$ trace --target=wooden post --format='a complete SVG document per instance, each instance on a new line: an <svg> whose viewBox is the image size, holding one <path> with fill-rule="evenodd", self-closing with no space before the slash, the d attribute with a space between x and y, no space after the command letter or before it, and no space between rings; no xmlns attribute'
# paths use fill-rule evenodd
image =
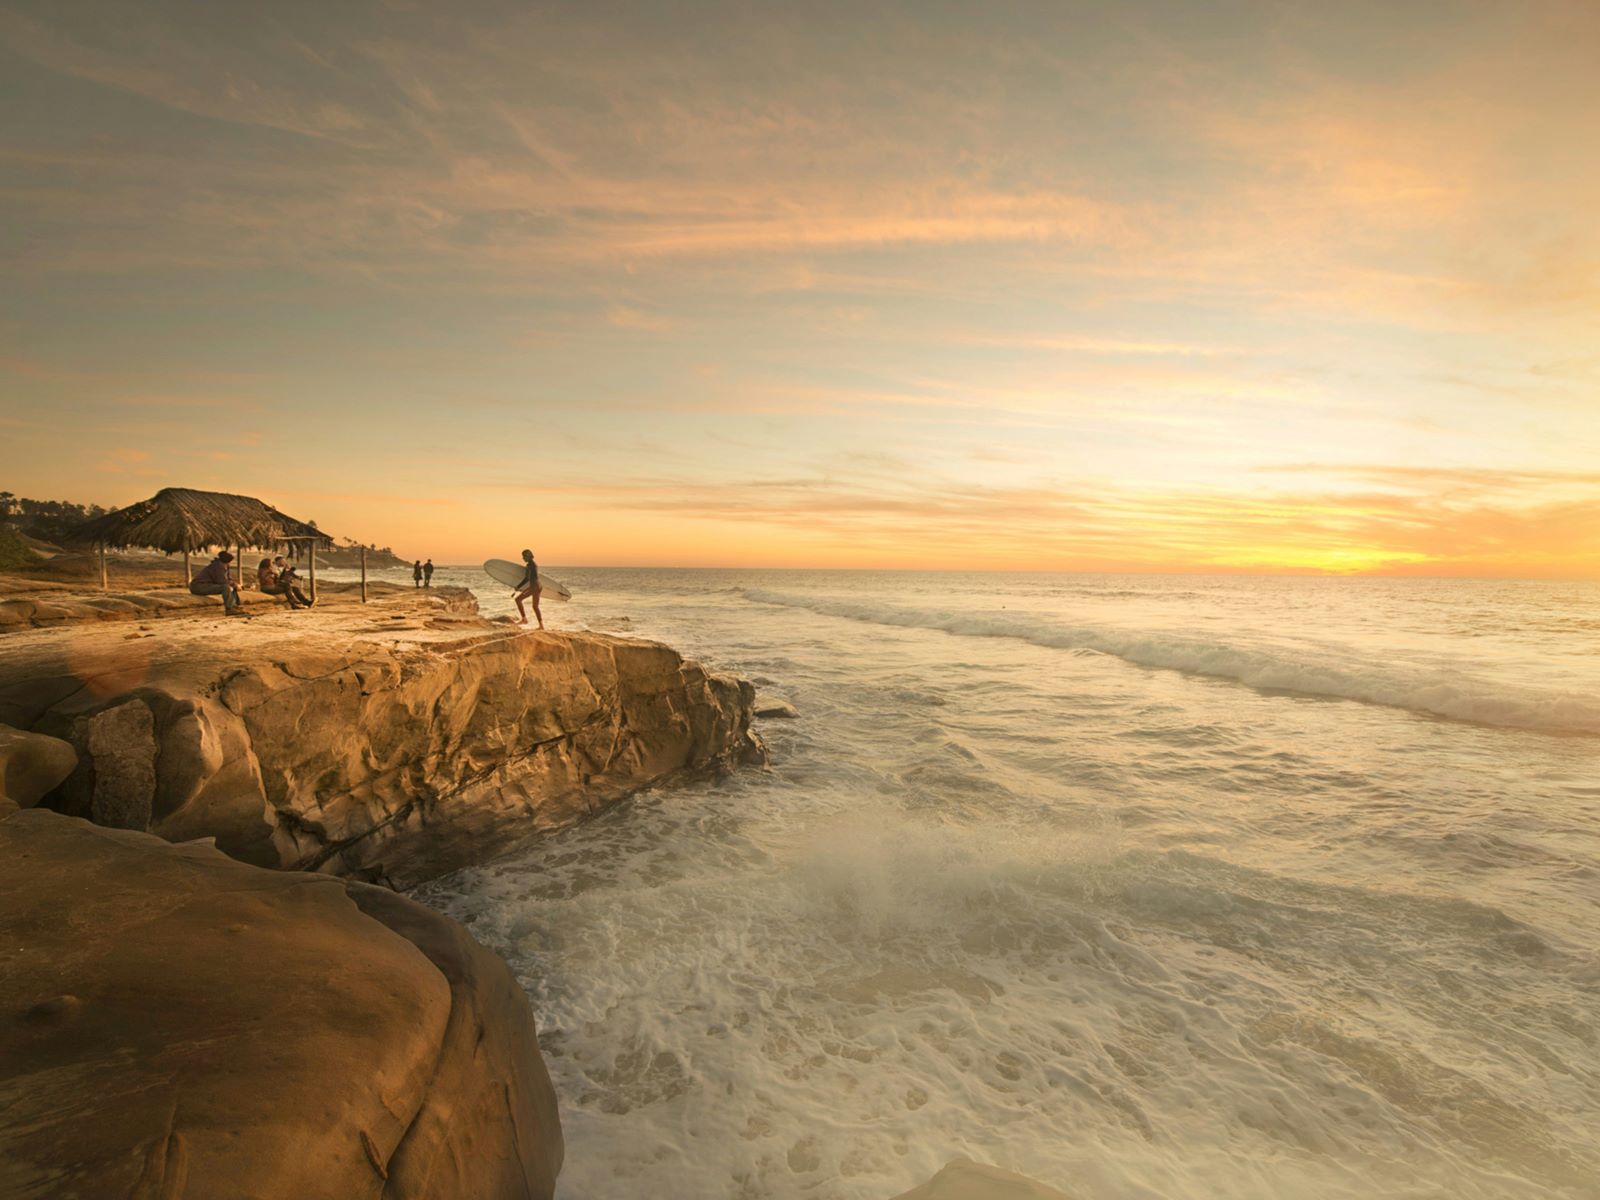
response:
<svg viewBox="0 0 1600 1200"><path fill-rule="evenodd" d="M106 545L102 543L99 548L101 586L103 592L109 592L107 553Z"/></svg>
<svg viewBox="0 0 1600 1200"><path fill-rule="evenodd" d="M309 586L310 590L309 597L313 603L317 600L316 575L316 565L315 558L316 544L314 540L308 543L309 563Z"/></svg>
<svg viewBox="0 0 1600 1200"><path fill-rule="evenodd" d="M367 578L367 546L362 545L360 552L361 585L360 594L362 603L366 604L368 599Z"/></svg>
<svg viewBox="0 0 1600 1200"><path fill-rule="evenodd" d="M192 572L190 551L185 549L183 558L184 566L184 581L186 589L192 582Z"/></svg>

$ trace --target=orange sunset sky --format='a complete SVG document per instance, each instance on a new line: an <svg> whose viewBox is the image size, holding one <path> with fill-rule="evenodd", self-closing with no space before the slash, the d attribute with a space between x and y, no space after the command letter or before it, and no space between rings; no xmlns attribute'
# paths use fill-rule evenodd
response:
<svg viewBox="0 0 1600 1200"><path fill-rule="evenodd" d="M170 484L246 492L339 534L452 563L533 548L550 564L851 566L1600 576L1600 2L1571 2L687 4L32 2L0 2L0 487L24 496L122 505Z"/></svg>

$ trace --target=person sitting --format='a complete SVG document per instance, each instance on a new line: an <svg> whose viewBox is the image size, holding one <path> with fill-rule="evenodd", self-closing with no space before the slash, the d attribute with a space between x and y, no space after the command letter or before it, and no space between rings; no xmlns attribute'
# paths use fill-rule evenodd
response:
<svg viewBox="0 0 1600 1200"><path fill-rule="evenodd" d="M241 599L238 589L232 580L230 570L234 555L223 550L205 567L196 574L189 586L191 594L202 596L220 595L223 601L225 616L243 615L247 616L240 607Z"/></svg>
<svg viewBox="0 0 1600 1200"><path fill-rule="evenodd" d="M307 608L314 606L314 599L307 597L298 586L298 575L296 569L281 556L276 556L273 561L277 577L277 584L283 594L289 597L292 606Z"/></svg>
<svg viewBox="0 0 1600 1200"><path fill-rule="evenodd" d="M288 579L284 578L279 569L284 561L281 557L275 560L263 558L258 567L258 588L263 594L284 596L292 610L310 605Z"/></svg>

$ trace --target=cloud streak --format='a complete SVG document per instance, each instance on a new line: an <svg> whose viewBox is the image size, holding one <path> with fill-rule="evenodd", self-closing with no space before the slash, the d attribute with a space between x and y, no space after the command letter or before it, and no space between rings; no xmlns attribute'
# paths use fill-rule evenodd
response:
<svg viewBox="0 0 1600 1200"><path fill-rule="evenodd" d="M216 407L220 443L240 446L240 410L317 433L296 443L296 468L352 480L331 511L348 523L389 518L355 506L425 457L435 497L484 496L485 446L529 446L566 467L562 490L537 494L622 548L647 513L697 529L698 546L739 546L753 527L809 560L1100 563L1217 569L1586 571L1595 456L1593 318L1600 281L1600 159L1579 154L1600 89L1588 54L1600 22L1583 4L1468 5L1448 21L1415 6L1028 6L992 11L897 3L845 10L517 7L484 2L190 9L67 0L6 7L0 28L22 102L0 116L0 262L28 298L0 309L0 372L27 418L28 468L75 486L63 432L111 489L139 471L190 471L210 448L187 418ZM916 463L904 476L869 477L851 454L872 450ZM455 525L514 533L516 519L487 505ZM159 443L182 460L132 463L115 452ZM685 464L682 475L629 483L659 461ZM739 483L720 480L737 445Z"/></svg>
<svg viewBox="0 0 1600 1200"><path fill-rule="evenodd" d="M800 533L875 553L888 565L953 567L1278 572L1600 577L1600 476L1558 477L1584 487L1579 497L1552 502L1542 491L1552 480L1541 472L1506 473L1496 478L1498 497L1463 503L1456 490L1467 473L1434 475L1313 465L1291 468L1362 483L1374 478L1407 484L1411 491L1312 491L1164 490L1095 483L980 486L926 478L904 464L867 478L840 473L783 479L744 478L716 482L678 477L626 481L571 478L539 484L506 481L486 487L579 508L671 515L684 522L751 527L772 534Z"/></svg>

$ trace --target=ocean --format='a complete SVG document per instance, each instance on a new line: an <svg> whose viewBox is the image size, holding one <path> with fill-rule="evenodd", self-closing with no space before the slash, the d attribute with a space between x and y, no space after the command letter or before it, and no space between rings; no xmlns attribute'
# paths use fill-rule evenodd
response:
<svg viewBox="0 0 1600 1200"><path fill-rule="evenodd" d="M962 1155L1022 1172L1081 1199L1600 1197L1600 585L1577 583L1103 575L550 569L576 596L546 608L548 624L658 638L795 706L799 719L758 721L772 768L646 794L523 852L420 888L418 898L456 918L510 962L530 995L561 1104L568 1153L558 1192L566 1200L835 1197L886 1200ZM490 614L510 610L505 592L474 571L442 569L436 581L474 586Z"/></svg>

